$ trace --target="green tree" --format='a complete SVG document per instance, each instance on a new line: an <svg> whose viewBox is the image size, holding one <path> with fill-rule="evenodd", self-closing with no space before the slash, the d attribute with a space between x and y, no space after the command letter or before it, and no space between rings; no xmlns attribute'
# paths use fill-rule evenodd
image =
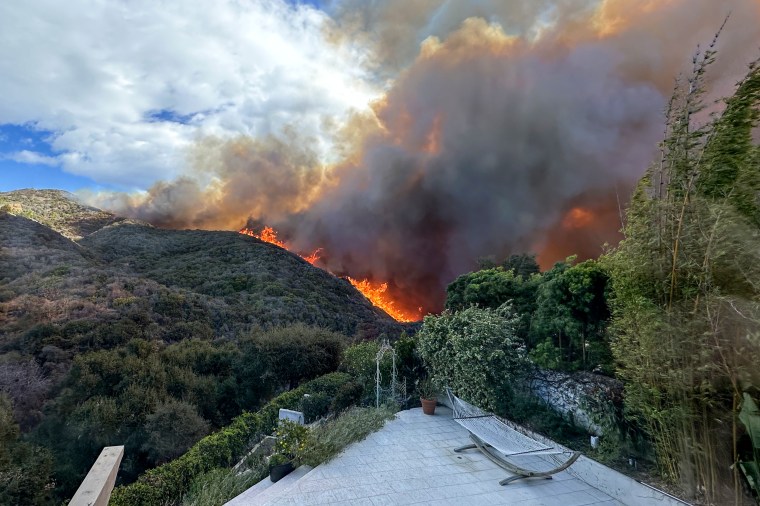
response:
<svg viewBox="0 0 760 506"><path fill-rule="evenodd" d="M52 504L51 498L52 486L51 474L52 470L52 457L47 449L19 440L19 428L14 418L11 401L5 394L0 394L0 504L27 505L37 505Z"/></svg>
<svg viewBox="0 0 760 506"><path fill-rule="evenodd" d="M346 337L335 332L298 323L289 326L276 328L255 334L252 338L266 365L267 376L277 384L282 384L291 389L303 380L310 379L336 370L339 364Z"/></svg>
<svg viewBox="0 0 760 506"><path fill-rule="evenodd" d="M531 321L530 341L534 346L546 342L559 349L559 364L541 363L537 365L569 369L584 369L591 370L599 367L610 374L611 366L609 347L606 336L606 328L610 315L606 296L609 278L603 268L598 262L591 260L574 265L572 258L567 261L558 263L549 271L545 273L537 290L536 309ZM548 350L542 345L540 357Z"/></svg>
<svg viewBox="0 0 760 506"><path fill-rule="evenodd" d="M603 260L611 276L613 292L612 349L618 365L617 374L625 381L627 414L645 430L653 442L662 475L696 495L704 494L709 502L728 503L730 495L738 505L741 493L737 468L737 413L743 389L760 384L757 358L760 354L760 235L757 222L759 177L758 148L751 135L757 125L760 102L760 70L754 63L721 113L699 126L694 117L705 109L702 102L706 71L715 58L714 44L694 59L694 69L685 85L677 87L668 109L666 134L659 161L650 168L636 189L627 216L623 242Z"/></svg>
<svg viewBox="0 0 760 506"><path fill-rule="evenodd" d="M448 386L467 400L485 409L494 410L502 401L503 397L511 395L511 384L526 373L529 364L524 343L517 335L516 331L519 320L510 305L507 303L495 309L472 306L457 312L445 311L439 316L430 315L425 317L423 325L418 334L418 348L433 381L440 386Z"/></svg>
<svg viewBox="0 0 760 506"><path fill-rule="evenodd" d="M147 439L144 448L156 465L173 459L185 453L187 449L209 432L210 425L198 413L195 407L188 403L180 401L169 401L157 405L154 411L146 417L145 429L147 433Z"/></svg>
<svg viewBox="0 0 760 506"><path fill-rule="evenodd" d="M522 254L515 254L511 255L502 263L502 267L506 270L512 270L517 275L527 280L528 279L535 274L540 274L540 267L536 260L536 255L524 253Z"/></svg>
<svg viewBox="0 0 760 506"><path fill-rule="evenodd" d="M467 274L460 276L447 287L446 309L457 311L475 305L479 307L496 309L510 300L518 318L516 333L522 338L527 338L532 314L535 309L536 290L540 282L541 276L536 274L526 278L502 267L497 267Z"/></svg>

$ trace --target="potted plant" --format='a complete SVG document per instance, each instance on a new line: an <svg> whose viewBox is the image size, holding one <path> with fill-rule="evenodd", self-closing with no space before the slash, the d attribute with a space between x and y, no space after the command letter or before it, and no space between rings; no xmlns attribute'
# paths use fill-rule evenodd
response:
<svg viewBox="0 0 760 506"><path fill-rule="evenodd" d="M437 402L437 390L428 377L422 380L419 380L417 384L417 391L420 397L420 400L424 414L429 415L434 415Z"/></svg>
<svg viewBox="0 0 760 506"><path fill-rule="evenodd" d="M270 457L269 462L270 478L273 483L278 481L285 476L294 470L297 464L299 454L303 451L308 434L308 428L289 420L281 420L275 434L277 441L275 448L275 453Z"/></svg>
<svg viewBox="0 0 760 506"><path fill-rule="evenodd" d="M274 483L278 481L294 470L295 468L293 460L289 457L280 453L274 453L269 460L269 470L270 480Z"/></svg>

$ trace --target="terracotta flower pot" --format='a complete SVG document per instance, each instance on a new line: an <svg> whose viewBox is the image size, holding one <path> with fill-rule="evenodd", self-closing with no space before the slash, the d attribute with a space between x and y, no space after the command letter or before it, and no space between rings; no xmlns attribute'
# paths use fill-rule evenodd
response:
<svg viewBox="0 0 760 506"><path fill-rule="evenodd" d="M423 413L427 415L434 415L437 402L437 399L429 399L419 398L422 405Z"/></svg>
<svg viewBox="0 0 760 506"><path fill-rule="evenodd" d="M288 462L283 464L272 466L270 469L270 480L274 483L278 481L294 470L293 462Z"/></svg>

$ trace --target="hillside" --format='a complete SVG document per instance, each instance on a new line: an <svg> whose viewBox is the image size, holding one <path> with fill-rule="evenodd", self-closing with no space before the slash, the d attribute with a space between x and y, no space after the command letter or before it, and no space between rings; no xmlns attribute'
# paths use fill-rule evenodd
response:
<svg viewBox="0 0 760 506"><path fill-rule="evenodd" d="M8 192L0 192L0 210L4 210L13 214L31 219L49 227L69 239L77 240L110 224L125 221L130 221L112 214L80 203L75 195L68 192L57 190L31 190L27 189Z"/></svg>
<svg viewBox="0 0 760 506"><path fill-rule="evenodd" d="M172 452L187 446L215 427L222 426L244 409L253 409L279 389L336 368L341 347L351 341L399 334L405 327L369 303L350 283L313 266L282 248L233 232L162 230L78 204L65 192L27 190L0 194L0 416L7 409L41 455L49 453L59 499L71 492L104 444L126 444L131 454L123 466L126 479L175 455L158 449L169 434L150 425L161 416L184 419L188 432ZM296 359L286 370L277 365L280 354L294 350ZM14 444L20 454L30 455L21 439ZM14 498L37 485L26 483Z"/></svg>
<svg viewBox="0 0 760 506"><path fill-rule="evenodd" d="M93 325L126 319L141 320L141 334L170 341L188 337L230 337L254 327L269 327L295 322L311 324L360 338L373 337L380 333L397 331L401 327L370 303L346 281L313 267L299 257L268 243L232 232L158 230L148 225L125 221L111 214L75 203L65 192L24 190L0 194L0 206L4 205L7 212L0 213L0 301L0 321L4 323L0 336L0 346L6 349L42 325L53 333L52 327L70 327L72 323L90 320ZM64 337L62 345L70 346L74 343Z"/></svg>

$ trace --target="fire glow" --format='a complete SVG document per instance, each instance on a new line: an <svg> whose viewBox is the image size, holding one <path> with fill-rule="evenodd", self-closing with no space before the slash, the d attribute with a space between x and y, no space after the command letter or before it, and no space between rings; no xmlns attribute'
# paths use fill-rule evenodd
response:
<svg viewBox="0 0 760 506"><path fill-rule="evenodd" d="M367 279L358 280L347 276L346 279L375 306L381 309L394 319L400 322L411 322L421 320L422 316L421 308L419 308L416 314L396 308L396 303L387 291L388 287L388 283L376 283L372 282ZM290 251L284 242L278 239L276 230L270 227L264 227L259 234L249 228L240 229L239 233L256 238L262 241L270 243ZM299 254L299 256L314 266L321 257L322 248L319 248L307 256Z"/></svg>

